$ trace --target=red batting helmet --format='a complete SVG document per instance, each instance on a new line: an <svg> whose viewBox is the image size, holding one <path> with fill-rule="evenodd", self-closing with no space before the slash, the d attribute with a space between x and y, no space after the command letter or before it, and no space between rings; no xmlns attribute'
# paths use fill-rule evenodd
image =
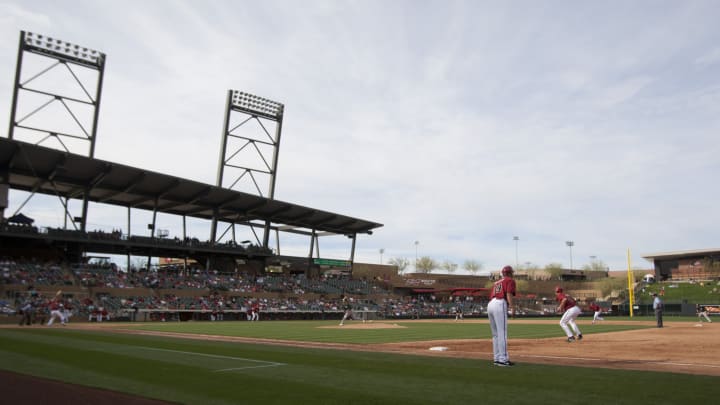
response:
<svg viewBox="0 0 720 405"><path fill-rule="evenodd" d="M503 276L512 276L514 271L512 267L508 265L502 268L501 272Z"/></svg>
<svg viewBox="0 0 720 405"><path fill-rule="evenodd" d="M555 291L556 293L560 293L563 292L563 288L559 286L556 286Z"/></svg>

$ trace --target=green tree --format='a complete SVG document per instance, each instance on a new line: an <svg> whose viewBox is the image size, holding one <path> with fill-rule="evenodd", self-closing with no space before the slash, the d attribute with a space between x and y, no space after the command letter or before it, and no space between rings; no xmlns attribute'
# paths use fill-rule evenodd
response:
<svg viewBox="0 0 720 405"><path fill-rule="evenodd" d="M527 280L515 280L516 284L516 289L518 293L522 292L526 294L528 294L527 293L529 289L529 281Z"/></svg>
<svg viewBox="0 0 720 405"><path fill-rule="evenodd" d="M597 259L593 259L590 263L583 266L581 270L590 271L606 271L608 270L608 266L601 260Z"/></svg>
<svg viewBox="0 0 720 405"><path fill-rule="evenodd" d="M635 282L641 282L644 276L647 272L647 270L641 269L633 268L632 272L633 276L633 281ZM627 279L624 280L627 282Z"/></svg>
<svg viewBox="0 0 720 405"><path fill-rule="evenodd" d="M545 268L546 272L550 275L551 279L561 280L561 277L563 273L563 269L561 264L557 263L551 263L545 266Z"/></svg>
<svg viewBox="0 0 720 405"><path fill-rule="evenodd" d="M389 260L389 264L397 267L398 274L403 274L409 265L410 261L406 258L393 258Z"/></svg>
<svg viewBox="0 0 720 405"><path fill-rule="evenodd" d="M463 268L469 272L474 275L480 270L482 269L482 264L477 261L473 260L465 260L463 264Z"/></svg>
<svg viewBox="0 0 720 405"><path fill-rule="evenodd" d="M449 274L453 274L456 270L458 266L457 264L453 263L448 260L446 260L441 264L440 268L444 270Z"/></svg>
<svg viewBox="0 0 720 405"><path fill-rule="evenodd" d="M538 272L541 270L539 266L528 262L520 266L522 270L523 270L527 273L528 279L529 280L536 280Z"/></svg>
<svg viewBox="0 0 720 405"><path fill-rule="evenodd" d="M609 277L611 278L606 278L599 281L599 287L603 297L610 295L616 291L623 291L627 289L627 278L621 278Z"/></svg>
<svg viewBox="0 0 720 405"><path fill-rule="evenodd" d="M422 256L424 257L419 258L416 265L416 270L420 273L424 273L429 274L434 270L438 268L438 263L431 258L427 256Z"/></svg>

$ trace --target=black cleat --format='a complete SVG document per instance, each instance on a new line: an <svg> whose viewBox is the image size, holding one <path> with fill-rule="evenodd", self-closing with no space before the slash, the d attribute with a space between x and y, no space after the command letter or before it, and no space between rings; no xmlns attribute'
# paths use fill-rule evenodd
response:
<svg viewBox="0 0 720 405"><path fill-rule="evenodd" d="M571 336L567 338L567 342L570 343L574 342L576 340L574 336Z"/></svg>
<svg viewBox="0 0 720 405"><path fill-rule="evenodd" d="M580 333L577 337L578 342L579 341L583 339L583 335L581 334Z"/></svg>
<svg viewBox="0 0 720 405"><path fill-rule="evenodd" d="M514 363L510 361L503 361L505 362L499 361L495 361L494 364L495 366L499 366L504 367L514 366L515 363Z"/></svg>

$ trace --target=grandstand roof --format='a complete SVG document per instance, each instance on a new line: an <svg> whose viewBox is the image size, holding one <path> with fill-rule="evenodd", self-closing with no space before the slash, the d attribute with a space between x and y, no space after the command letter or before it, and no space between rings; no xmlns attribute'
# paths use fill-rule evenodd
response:
<svg viewBox="0 0 720 405"><path fill-rule="evenodd" d="M642 256L645 259L650 261L659 260L667 260L685 258L703 256L716 256L720 255L720 249L703 249L701 250L697 250L675 251L658 253L646 254Z"/></svg>
<svg viewBox="0 0 720 405"><path fill-rule="evenodd" d="M86 191L89 201L142 209L211 220L217 211L217 220L232 223L259 226L268 220L279 229L290 232L304 233L296 228L349 235L369 232L384 225L373 222L206 184L111 162L96 159L0 137L0 181L4 170L8 171L10 188L71 198L81 198Z"/></svg>

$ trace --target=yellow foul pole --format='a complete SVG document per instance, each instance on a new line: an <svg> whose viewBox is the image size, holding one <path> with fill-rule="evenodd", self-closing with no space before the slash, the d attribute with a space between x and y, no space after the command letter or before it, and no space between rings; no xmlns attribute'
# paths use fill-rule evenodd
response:
<svg viewBox="0 0 720 405"><path fill-rule="evenodd" d="M630 317L633 317L634 311L633 313L634 301L634 292L633 283L634 279L633 274L631 267L631 259L630 250L628 247L627 251L628 271L627 278L628 276L628 293L629 303Z"/></svg>

